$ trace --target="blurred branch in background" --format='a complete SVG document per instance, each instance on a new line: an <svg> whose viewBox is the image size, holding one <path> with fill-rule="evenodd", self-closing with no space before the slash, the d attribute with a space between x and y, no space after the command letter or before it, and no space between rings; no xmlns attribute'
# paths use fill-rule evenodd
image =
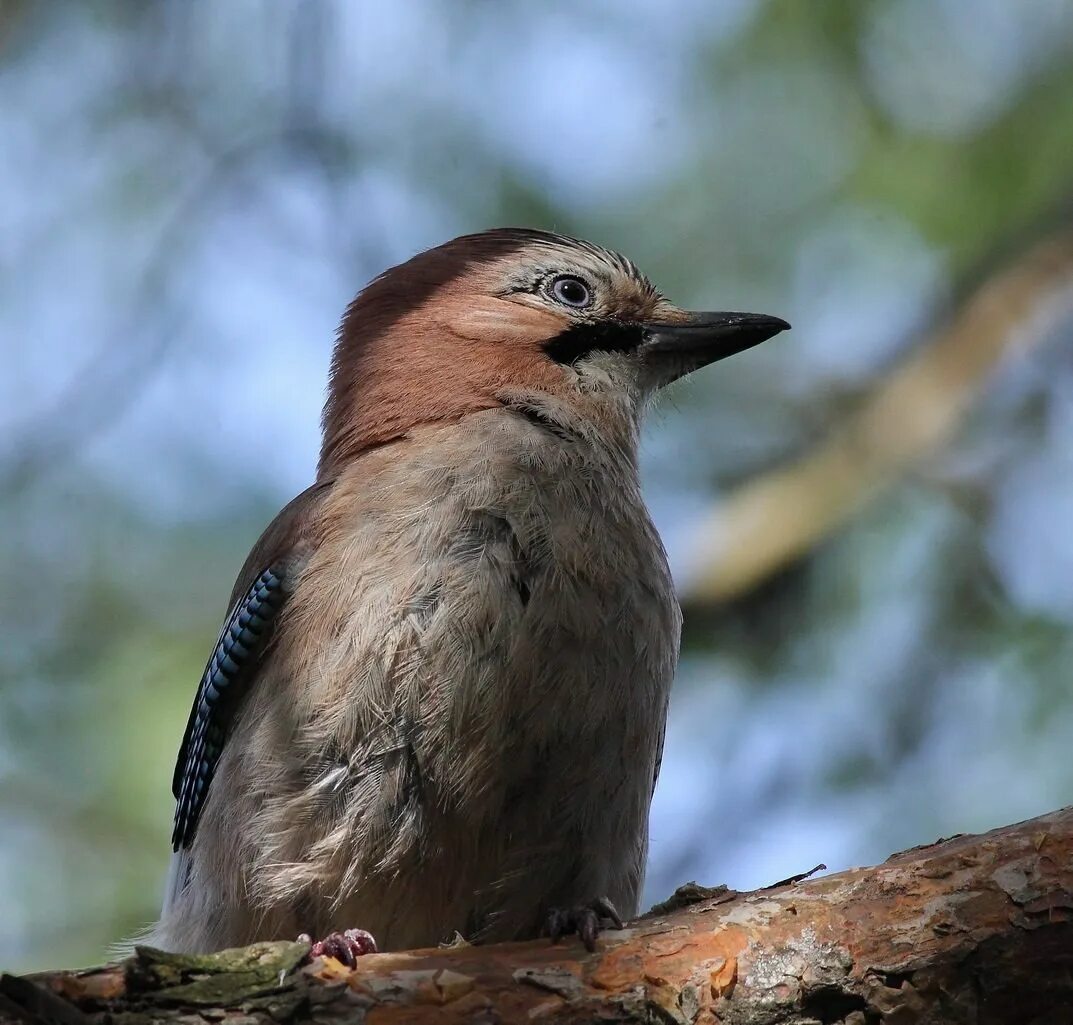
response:
<svg viewBox="0 0 1073 1025"><path fill-rule="evenodd" d="M685 606L727 602L744 594L808 552L951 437L972 403L1004 361L1022 355L1047 337L1056 317L1073 306L1073 231L1068 229L1028 250L980 285L944 329L933 335L878 385L856 413L835 428L828 441L795 462L745 483L720 501L695 540L695 565L679 590Z"/></svg>

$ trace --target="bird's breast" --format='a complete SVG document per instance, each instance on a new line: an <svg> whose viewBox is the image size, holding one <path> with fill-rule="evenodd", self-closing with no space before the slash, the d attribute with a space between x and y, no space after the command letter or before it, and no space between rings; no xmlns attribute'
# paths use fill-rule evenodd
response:
<svg viewBox="0 0 1073 1025"><path fill-rule="evenodd" d="M322 701L350 704L362 735L371 749L410 747L432 787L448 800L499 787L506 793L558 765L591 774L594 760L609 774L633 768L651 779L678 647L680 618L663 549L641 499L633 462L621 452L593 453L558 437L546 443L533 426L488 413L463 432L443 432L390 454L337 496L336 524L309 569L322 605L316 626L325 645L314 674Z"/></svg>

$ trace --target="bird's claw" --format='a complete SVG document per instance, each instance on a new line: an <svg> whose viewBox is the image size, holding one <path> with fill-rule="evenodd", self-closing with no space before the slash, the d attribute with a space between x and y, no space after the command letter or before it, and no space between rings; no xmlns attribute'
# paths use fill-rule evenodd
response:
<svg viewBox="0 0 1073 1025"><path fill-rule="evenodd" d="M609 924L618 930L624 928L624 923L614 906L607 898L597 898L587 904L567 909L551 908L546 917L545 930L553 942L557 944L563 935L576 933L589 953L595 951L595 942L602 928L607 928Z"/></svg>
<svg viewBox="0 0 1073 1025"><path fill-rule="evenodd" d="M351 928L341 932L335 931L330 933L322 939L313 941L309 935L302 933L297 941L310 943L310 957L333 957L349 968L355 967L357 958L366 954L378 952L376 941L372 934L363 929Z"/></svg>

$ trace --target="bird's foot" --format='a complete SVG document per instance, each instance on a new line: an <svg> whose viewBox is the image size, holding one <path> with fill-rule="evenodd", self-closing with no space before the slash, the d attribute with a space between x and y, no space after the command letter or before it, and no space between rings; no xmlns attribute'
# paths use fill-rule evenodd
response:
<svg viewBox="0 0 1073 1025"><path fill-rule="evenodd" d="M357 957L378 952L376 941L372 934L363 929L351 928L344 931L335 931L314 942L308 934L301 934L297 941L311 943L310 957L332 957L351 968L355 967Z"/></svg>
<svg viewBox="0 0 1073 1025"><path fill-rule="evenodd" d="M550 936L553 943L557 943L563 935L574 933L578 935L587 950L591 953L595 948L595 942L602 929L611 926L617 929L624 929L624 923L614 906L607 898L596 898L588 903L567 909L553 908L549 910L545 922L545 932Z"/></svg>

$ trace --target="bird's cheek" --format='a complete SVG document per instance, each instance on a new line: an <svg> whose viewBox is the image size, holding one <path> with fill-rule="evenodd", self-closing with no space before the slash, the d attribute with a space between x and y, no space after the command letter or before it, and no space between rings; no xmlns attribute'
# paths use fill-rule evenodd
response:
<svg viewBox="0 0 1073 1025"><path fill-rule="evenodd" d="M566 319L547 310L527 306L519 303L496 299L487 299L453 311L449 323L451 331L461 337L471 340L513 344L525 348L538 346L564 329L568 323Z"/></svg>

